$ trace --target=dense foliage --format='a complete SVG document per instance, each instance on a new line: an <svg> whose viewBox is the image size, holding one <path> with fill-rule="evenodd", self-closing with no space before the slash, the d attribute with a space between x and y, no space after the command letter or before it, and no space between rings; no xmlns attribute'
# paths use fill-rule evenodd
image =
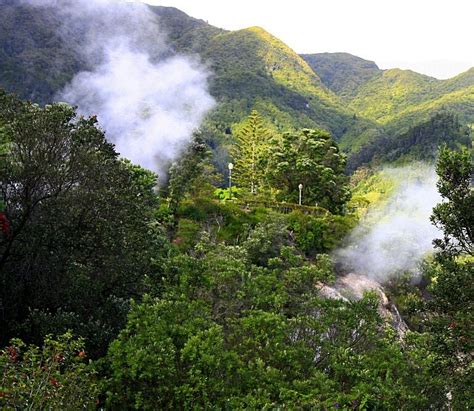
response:
<svg viewBox="0 0 474 411"><path fill-rule="evenodd" d="M15 407L94 407L94 403L109 409L298 407L303 408L381 409L471 408L472 403L464 388L472 383L471 351L472 301L471 177L472 159L470 152L442 150L438 161L439 189L446 201L435 209L432 219L445 231L445 238L436 243L442 252L424 267L427 301L407 283L392 292L415 330L400 337L381 314L378 295L369 293L360 299L333 298L323 291L335 281L336 273L329 255L356 223L355 213L344 214L350 187L344 174L345 157L327 131L305 129L266 139L264 165L258 177L268 185L265 193L272 201L249 201L243 189L233 201L215 199L219 177L209 161L208 150L199 132L172 169L160 203L154 189L156 176L119 158L93 118L77 117L73 109L62 103L42 108L2 93L0 103L2 212L9 229L1 232L0 251L2 334L0 405ZM352 180L368 181L376 177L361 169ZM299 183L303 183L303 203L327 208L297 205ZM263 124L258 130L257 137L267 136ZM248 124L260 121L255 111ZM250 164L247 151L240 161Z"/></svg>
<svg viewBox="0 0 474 411"><path fill-rule="evenodd" d="M175 8L149 7L160 18L160 25L167 34L170 53L196 53L213 71L209 90L219 103L206 119L203 128L206 141L210 143L215 153L214 162L224 171L227 159L221 150L235 141L234 133L254 108L280 133L301 128L321 128L331 132L345 152L357 152L366 144L381 136L395 137L429 118L435 112L446 109L456 111L462 122L472 123L474 116L472 99L474 83L473 69L449 80L438 80L409 71L395 70L380 71L374 63L343 53L331 53L299 56L282 42L259 27L230 32L211 26L204 21L193 18ZM75 44L64 44L59 32L61 21L51 8L33 8L18 0L10 0L0 3L0 86L40 103L47 103L81 70L88 69L86 62L78 55Z"/></svg>
<svg viewBox="0 0 474 411"><path fill-rule="evenodd" d="M96 375L91 366L87 364L87 354L84 348L84 341L80 339L74 339L69 332L55 339L47 336L42 347L26 344L18 339L13 339L7 347L0 351L0 368L2 372L0 379L0 408L7 409L90 409L95 406L99 392Z"/></svg>
<svg viewBox="0 0 474 411"><path fill-rule="evenodd" d="M269 145L271 136L269 131L265 126L258 112L254 109L249 116L247 122L237 134L237 142L233 150L233 159L235 168L234 173L234 178L238 185L253 194L266 188L267 185L265 179L267 169Z"/></svg>
<svg viewBox="0 0 474 411"><path fill-rule="evenodd" d="M292 244L291 235L273 215L271 220L257 225L239 246L214 245L204 238L188 255L180 255L168 260L164 286L159 291L161 298L151 297L132 308L127 326L110 348L108 357L111 373L108 382L108 405L112 408L221 408L312 407L407 409L422 408L427 405L429 388L422 370L426 361L418 348L402 348L393 333L381 326L381 320L376 311L377 301L373 295L354 303L321 298L319 288L333 276L328 257L320 253L314 263L306 261Z"/></svg>
<svg viewBox="0 0 474 411"><path fill-rule="evenodd" d="M422 161L434 162L438 152L438 147L444 144L451 148L455 148L461 146L470 146L472 141L471 131L470 128L465 126L454 113L446 112L440 112L433 115L430 119L411 128L406 132L394 137L387 134L383 134L375 138L349 157L348 164L348 170L353 171L363 164L392 162L391 163L397 162Z"/></svg>
<svg viewBox="0 0 474 411"><path fill-rule="evenodd" d="M473 409L473 244L474 215L472 137L466 124L473 123L474 70L443 81L404 70L379 70L374 63L342 53L298 56L293 50L258 26L229 33L172 8L152 7L168 37L169 53L195 53L212 71L210 90L218 103L163 179L158 196L156 175L119 157L94 118L83 118L65 103L40 106L0 92L0 403L0 408L31 409L369 409L376 410ZM336 290L342 269L330 257L370 204L385 200L395 187L383 174L360 165L437 159L438 189L444 200L433 209L432 222L444 232L434 242L436 254L424 261L419 285L403 273L386 286L391 301L386 302L374 291L349 300ZM51 8L32 9L25 1L0 0L0 86L45 104L79 71L86 68L72 44L65 44L58 33L61 22ZM400 333L382 312L397 311L394 301L411 330ZM227 190L227 162L234 161L234 191ZM353 199L350 192L347 169L352 172ZM350 154L348 165L340 148Z"/></svg>
<svg viewBox="0 0 474 411"><path fill-rule="evenodd" d="M0 192L10 227L9 233L0 237L0 268L1 340L4 344L12 336L21 336L39 342L44 335L73 329L88 337L88 343L94 347L95 353L102 352L124 321L130 296L140 296L143 290L143 278L150 273L151 250L155 250L161 240L160 231L153 221L158 198L154 192L155 175L118 158L113 146L105 141L103 132L98 129L94 118L77 118L73 108L60 104L41 108L30 103L23 103L1 92L0 97L0 123L9 142L8 153L0 166Z"/></svg>
<svg viewBox="0 0 474 411"><path fill-rule="evenodd" d="M472 335L474 324L474 288L472 282L474 267L473 231L474 226L473 211L474 200L472 182L474 175L474 162L471 154L466 148L459 151L451 151L445 147L441 149L437 165L437 172L439 176L438 190L445 201L437 205L433 210L432 221L443 230L444 238L433 241L439 252L435 261L425 264L425 274L431 281L430 287L431 299L425 304L426 316L424 324L432 339L432 350L436 356L435 370L445 381L444 387L447 397L451 399L453 409L472 409L474 402L471 393L474 382L474 371L472 357L474 347Z"/></svg>
<svg viewBox="0 0 474 411"><path fill-rule="evenodd" d="M345 156L339 150L338 146L332 139L329 133L319 130L305 129L298 133L286 133L274 140L270 150L270 158L268 168L269 179L272 186L279 190L278 198L290 202L298 202L299 186L302 183L302 204L319 205L335 213L341 212L345 203L350 196L347 179L344 175L345 163Z"/></svg>
<svg viewBox="0 0 474 411"><path fill-rule="evenodd" d="M474 192L471 182L474 175L474 163L472 159L472 153L465 147L459 152L451 151L446 147L440 149L437 165L437 172L440 178L437 185L440 193L445 201L434 208L432 218L432 222L442 230L445 238L436 240L435 244L444 253L452 256L462 253L474 255Z"/></svg>
<svg viewBox="0 0 474 411"><path fill-rule="evenodd" d="M301 56L320 77L322 81L326 86L337 94L345 98L349 99L357 94L359 87L381 72L381 71L375 63L347 53L318 53L316 54L303 54Z"/></svg>
<svg viewBox="0 0 474 411"><path fill-rule="evenodd" d="M393 69L385 71L374 77L360 87L358 93L351 102L350 107L359 115L374 120L383 125L387 125L388 130L403 131L416 124L427 119L432 113L442 110L451 110L456 112L464 122L473 122L473 98L474 80L472 69L451 79L445 80L440 80L407 70Z"/></svg>

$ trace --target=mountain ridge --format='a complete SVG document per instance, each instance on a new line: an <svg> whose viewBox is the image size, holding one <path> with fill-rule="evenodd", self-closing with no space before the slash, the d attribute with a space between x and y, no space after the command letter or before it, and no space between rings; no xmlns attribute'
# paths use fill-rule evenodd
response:
<svg viewBox="0 0 474 411"><path fill-rule="evenodd" d="M218 149L232 143L234 130L238 128L253 108L257 109L274 132L290 131L299 128L322 128L331 132L346 152L356 152L365 144L385 134L395 137L439 111L456 110L464 123L474 123L474 68L447 80L438 80L412 71L396 69L382 70L372 61L345 53L323 53L299 55L283 42L264 29L256 26L234 31L217 28L174 7L149 6L166 34L170 54L192 54L211 70L210 91L218 103L203 125L211 147ZM14 0L0 2L0 86L25 98L44 104L52 101L56 92L60 90L80 71L88 69L87 65L73 49L62 44L56 30L61 21L48 9L34 9Z"/></svg>

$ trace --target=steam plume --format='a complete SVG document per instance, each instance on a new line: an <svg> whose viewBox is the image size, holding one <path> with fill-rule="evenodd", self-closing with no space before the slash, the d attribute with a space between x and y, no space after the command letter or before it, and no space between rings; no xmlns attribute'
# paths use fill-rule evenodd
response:
<svg viewBox="0 0 474 411"><path fill-rule="evenodd" d="M121 155L145 167L164 174L167 166L179 153L190 139L194 130L199 126L205 115L215 104L207 89L208 71L197 61L187 56L170 56L164 35L160 30L156 15L145 4L106 0L41 0L27 0L30 4L50 8L61 17L62 25L60 35L68 45L73 46L90 69L77 74L70 83L57 95L58 99L77 106L80 113L86 115L97 115L100 124L104 127L108 139L114 143Z"/></svg>
<svg viewBox="0 0 474 411"><path fill-rule="evenodd" d="M365 275L380 282L384 282L402 272L410 272L415 276L420 263L427 253L433 250L432 239L439 237L439 231L431 223L429 219L433 208L441 199L436 188L437 177L434 168L422 165L393 169L385 169L382 174L398 183L398 187L383 206L370 210L364 220L349 236L346 247L339 249L336 253L337 260L348 270Z"/></svg>

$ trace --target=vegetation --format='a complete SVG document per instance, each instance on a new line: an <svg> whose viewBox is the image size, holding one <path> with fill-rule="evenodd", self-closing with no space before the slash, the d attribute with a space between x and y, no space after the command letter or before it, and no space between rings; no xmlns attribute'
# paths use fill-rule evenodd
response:
<svg viewBox="0 0 474 411"><path fill-rule="evenodd" d="M228 33L172 8L152 7L169 35L170 51L196 53L213 71L210 88L218 103L157 188L157 175L119 157L94 118L84 118L65 103L40 106L0 91L0 409L356 409L361 410L474 409L472 356L474 243L472 126L474 70L444 82L401 69L380 71L375 64L343 53L300 56L259 26ZM380 292L361 292L360 298L346 299L338 290L344 269L331 257L370 205L385 201L397 187L389 173L371 166L415 160L437 161L438 190L444 200L433 209L431 220L443 233L434 242L437 251L423 262L419 285L405 272L385 285L390 301ZM23 2L11 0L0 3L0 85L45 104L86 64L58 36L59 19L49 8L32 9ZM384 312L399 313L410 327L401 334ZM232 193L227 187L227 161L235 163Z"/></svg>
<svg viewBox="0 0 474 411"><path fill-rule="evenodd" d="M355 96L360 86L364 84L381 72L375 63L352 55L347 53L319 53L317 54L303 54L301 56L320 77L322 81L327 87L338 95L348 99Z"/></svg>
<svg viewBox="0 0 474 411"><path fill-rule="evenodd" d="M245 188L252 194L255 194L266 186L265 181L265 174L268 160L268 156L270 133L266 128L258 112L254 109L248 118L248 122L244 125L237 135L237 143L233 151L233 156L236 171L235 176L235 180L240 187Z"/></svg>
<svg viewBox="0 0 474 411"><path fill-rule="evenodd" d="M160 23L168 35L170 51L180 53L197 53L213 72L209 90L219 103L203 125L204 136L216 152L215 163L224 171L226 160L219 157L218 148L234 142L233 133L254 109L279 132L294 130L300 128L322 128L332 133L337 139L354 129L358 131L375 128L373 123L353 118L353 113L348 111L337 96L324 86L318 77L303 59L282 42L262 29L255 27L228 33L189 16L176 9L164 7L150 7L160 18ZM5 54L0 61L0 86L21 96L43 104L50 103L54 95L64 87L76 73L89 68L70 45L64 45L58 33L60 20L49 8L32 8L15 1L0 5L1 20L0 31L0 52Z"/></svg>
<svg viewBox="0 0 474 411"><path fill-rule="evenodd" d="M443 112L435 114L427 121L410 128L407 132L400 135L396 138L390 137L387 135L381 135L362 147L359 151L352 154L348 161L348 170L353 171L362 165L367 164L378 164L387 162L394 163L407 163L411 161L426 161L431 163L435 161L439 147L444 144L451 148L463 147L470 147L472 140L471 132L470 128L461 123L457 115L449 112Z"/></svg>
<svg viewBox="0 0 474 411"><path fill-rule="evenodd" d="M389 131L401 132L406 131L407 128L427 119L433 113L442 110L453 110L460 116L463 122L471 123L473 119L473 87L472 76L468 72L460 75L456 78L448 80L439 80L407 70L391 69L377 75L360 87L358 93L350 103L350 107L361 116L374 120L381 124L386 125Z"/></svg>
<svg viewBox="0 0 474 411"><path fill-rule="evenodd" d="M5 408L25 406L60 408L65 406L104 407L108 409L301 407L305 408L384 409L469 408L471 399L464 393L471 380L469 331L472 326L472 288L469 284L472 267L472 241L469 237L470 219L472 159L467 149L457 154L443 148L438 165L441 193L448 201L435 208L433 220L446 231L439 257L424 266L431 299L426 301L406 284L393 292L416 328L401 340L380 313L378 295L369 293L359 300L331 299L321 291L335 281L336 271L329 255L357 221L356 213L348 213L349 184L344 173L345 157L327 131L306 129L273 137L268 142L260 177L267 185L271 202L247 201L245 197L223 200L215 199L219 177L209 162L208 151L199 134L171 169L167 187L161 191L162 201L158 201L153 174L118 158L112 145L107 143L94 118L77 117L73 109L64 104L40 107L1 93L0 118L4 151L1 170L2 196L11 229L0 240L1 303L3 308L0 401ZM386 184L362 169L352 178L361 195L365 181L368 188ZM318 203L320 207L297 206L298 182L304 184L304 204ZM255 111L244 130L264 130ZM252 167L250 151L241 151L241 161Z"/></svg>
<svg viewBox="0 0 474 411"><path fill-rule="evenodd" d="M225 408L256 408L286 406L313 407L370 408L380 406L386 409L423 407L427 400L420 392L421 376L410 363L419 354L411 350L403 352L391 333L379 330L373 296L352 304L336 300L324 300L318 297L318 288L313 286L319 281L326 281L331 272L326 259L320 256L316 265L306 265L292 248L283 246L265 250L265 260L253 252L274 228L261 226L239 247L211 247L199 244L200 257L181 257L171 262L172 276L161 299L150 298L132 309L127 326L110 348L108 356L112 370L109 389L109 407L148 409L159 407L189 408L198 407Z"/></svg>
<svg viewBox="0 0 474 411"><path fill-rule="evenodd" d="M122 326L128 307L128 298L143 293L143 279L152 269L150 262L162 237L154 219L154 213L158 203L154 192L155 176L150 172L119 159L112 145L106 142L102 131L97 128L95 118L77 118L73 109L63 104L58 104L41 108L30 103L23 103L1 91L0 98L0 121L9 141L9 151L0 167L1 196L10 227L9 233L0 238L0 258L1 340L3 344L13 337L21 337L38 344L46 334L64 332L71 329L86 337L92 354L100 354Z"/></svg>
<svg viewBox="0 0 474 411"><path fill-rule="evenodd" d="M432 338L432 349L436 356L436 369L445 382L444 388L447 396L451 399L453 409L469 409L474 405L474 401L466 387L473 387L473 375L472 352L473 348L472 331L474 324L472 312L474 308L474 290L472 286L472 275L474 271L473 224L473 191L471 183L474 172L474 164L471 153L466 149L459 151L453 151L442 147L437 165L437 172L439 176L438 189L444 200L433 209L432 222L443 230L443 239L438 239L433 242L439 250L436 260L426 265L425 274L431 280L430 289L433 298L425 304L426 314L425 325Z"/></svg>
<svg viewBox="0 0 474 411"><path fill-rule="evenodd" d="M444 232L444 238L435 240L436 246L449 256L455 256L464 253L470 255L474 255L474 211L473 207L474 201L474 191L471 186L471 180L474 173L474 165L472 159L472 155L466 147L459 152L451 151L444 146L440 151L437 167L437 172L440 178L437 185L440 193L445 201L434 208L432 218L432 222Z"/></svg>
<svg viewBox="0 0 474 411"><path fill-rule="evenodd" d="M19 339L13 339L7 347L0 351L0 368L2 372L0 379L0 406L4 409L83 409L90 409L95 406L99 392L96 378L96 374L87 362L87 356L82 339L74 339L69 332L55 339L46 336L42 347L27 345Z"/></svg>
<svg viewBox="0 0 474 411"><path fill-rule="evenodd" d="M160 23L168 37L170 48L173 52L198 54L213 72L209 90L219 103L204 122L202 129L205 140L213 148L214 156L213 162L222 173L228 160L222 152L234 143L236 134L251 111L256 109L274 132L282 133L305 128L324 129L332 134L346 153L356 153L375 140L383 138L395 139L420 123L427 121L438 111L454 110L462 123L474 123L474 114L472 100L473 76L471 70L452 79L441 81L408 71L396 70L380 71L374 63L343 53L328 53L300 56L279 40L260 28L256 27L230 32L216 28L201 20L195 19L176 9L156 6L150 8L160 19ZM66 85L77 72L88 68L86 62L76 53L74 45L64 45L58 31L61 21L49 8L33 8L15 0L0 4L2 19L0 26L0 86L21 96L43 104L51 102L54 95Z"/></svg>
<svg viewBox="0 0 474 411"><path fill-rule="evenodd" d="M279 190L277 198L290 202L298 202L299 187L302 183L302 204L320 205L333 212L341 212L345 203L350 196L344 171L345 165L345 156L339 150L336 144L328 133L320 130L303 129L300 133L286 133L272 145L268 172L271 185Z"/></svg>

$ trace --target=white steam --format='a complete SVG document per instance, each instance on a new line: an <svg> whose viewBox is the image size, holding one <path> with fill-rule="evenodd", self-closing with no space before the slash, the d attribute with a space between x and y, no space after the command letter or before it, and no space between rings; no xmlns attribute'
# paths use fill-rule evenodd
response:
<svg viewBox="0 0 474 411"><path fill-rule="evenodd" d="M432 239L439 237L439 230L431 224L430 217L433 207L441 201L436 185L437 177L434 169L426 166L420 165L395 169L384 169L383 174L399 183L398 187L383 206L370 210L362 223L352 231L348 239L346 247L336 251L336 257L345 269L367 276L378 281L383 282L401 273L410 272L416 276L420 263L433 249Z"/></svg>
<svg viewBox="0 0 474 411"><path fill-rule="evenodd" d="M208 71L194 59L184 56L169 56L165 36L160 31L156 16L145 4L106 0L45 0L27 0L30 4L51 8L63 20L60 35L69 46L73 46L90 69L77 74L70 83L57 95L58 99L78 106L79 113L86 115L96 115L109 140L115 144L119 154L144 167L164 174L168 165L175 159L190 140L193 132L199 126L207 112L213 107L214 101L207 89Z"/></svg>

